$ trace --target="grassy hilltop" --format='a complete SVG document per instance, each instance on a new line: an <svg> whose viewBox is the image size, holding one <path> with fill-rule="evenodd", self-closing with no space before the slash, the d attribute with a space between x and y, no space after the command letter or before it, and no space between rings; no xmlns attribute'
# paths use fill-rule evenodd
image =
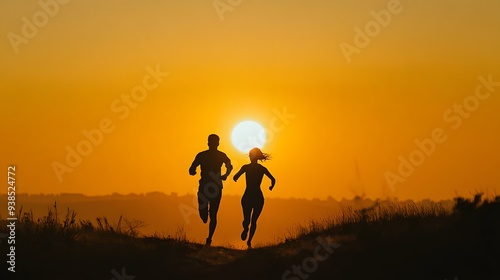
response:
<svg viewBox="0 0 500 280"><path fill-rule="evenodd" d="M188 279L386 279L500 279L500 196L484 200L480 194L471 199L456 198L452 212L436 204L427 206L391 203L377 204L372 207L355 211L347 207L330 220L312 221L308 227L298 228L280 243L248 250L240 250L224 247L208 247L188 241L182 230L173 236L140 236L138 230L141 225L140 221L121 220L115 225L110 225L105 218L97 218L95 222L76 219L76 213L70 210L62 214L55 206L44 218L34 219L32 213L21 213L16 236L16 274L8 273L6 279L107 279L126 280ZM6 263L7 244L3 239L0 247L2 254L2 263ZM5 232L7 221L2 220L1 232Z"/></svg>

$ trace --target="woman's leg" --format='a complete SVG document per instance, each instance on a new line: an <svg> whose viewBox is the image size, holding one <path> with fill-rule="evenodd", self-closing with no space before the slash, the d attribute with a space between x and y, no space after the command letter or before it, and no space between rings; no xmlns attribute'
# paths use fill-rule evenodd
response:
<svg viewBox="0 0 500 280"><path fill-rule="evenodd" d="M264 203L264 202L263 198L262 201L261 201L254 206L252 215L251 220L250 235L247 244L250 248L251 246L251 242L255 233L257 226L257 221L262 211Z"/></svg>
<svg viewBox="0 0 500 280"><path fill-rule="evenodd" d="M243 211L243 217L244 217L242 225L243 227L243 231L241 234L241 238L242 240L246 240L249 228L248 229L249 226L251 217L252 209L251 203L249 203L248 198L244 196L243 197L241 202Z"/></svg>

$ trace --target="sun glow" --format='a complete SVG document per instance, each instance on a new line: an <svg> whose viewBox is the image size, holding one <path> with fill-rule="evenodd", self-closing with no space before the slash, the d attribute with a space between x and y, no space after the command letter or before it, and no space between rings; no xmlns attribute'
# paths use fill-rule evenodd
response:
<svg viewBox="0 0 500 280"><path fill-rule="evenodd" d="M252 121L242 121L234 127L231 135L231 139L234 146L241 152L248 153L252 148L256 147L261 148L264 146L266 139L266 134L265 130L259 123Z"/></svg>

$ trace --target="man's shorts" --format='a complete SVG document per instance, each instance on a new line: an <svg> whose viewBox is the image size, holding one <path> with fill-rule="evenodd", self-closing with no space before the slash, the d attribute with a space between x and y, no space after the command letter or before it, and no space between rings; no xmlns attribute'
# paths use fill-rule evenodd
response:
<svg viewBox="0 0 500 280"><path fill-rule="evenodd" d="M211 217L215 217L218 211L222 195L222 188L212 181L205 182L200 179L200 183L197 195L198 197L199 214L204 223L208 221L209 212Z"/></svg>

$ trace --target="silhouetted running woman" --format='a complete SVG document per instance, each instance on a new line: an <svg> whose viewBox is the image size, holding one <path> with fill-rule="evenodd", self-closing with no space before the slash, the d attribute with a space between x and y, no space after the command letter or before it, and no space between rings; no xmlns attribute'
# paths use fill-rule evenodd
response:
<svg viewBox="0 0 500 280"><path fill-rule="evenodd" d="M251 247L251 242L257 227L257 221L262 211L264 203L264 197L260 187L264 173L271 181L271 186L268 188L272 191L274 187L276 180L267 169L267 168L258 163L258 160L264 161L269 159L269 155L263 152L258 148L253 148L249 153L251 163L246 165L242 166L240 170L234 175L233 180L236 182L243 173L246 173L246 188L241 201L244 219L242 224L243 226L243 231L241 234L241 239L246 241L248 233L250 221L251 222L250 233L247 243L248 247Z"/></svg>

